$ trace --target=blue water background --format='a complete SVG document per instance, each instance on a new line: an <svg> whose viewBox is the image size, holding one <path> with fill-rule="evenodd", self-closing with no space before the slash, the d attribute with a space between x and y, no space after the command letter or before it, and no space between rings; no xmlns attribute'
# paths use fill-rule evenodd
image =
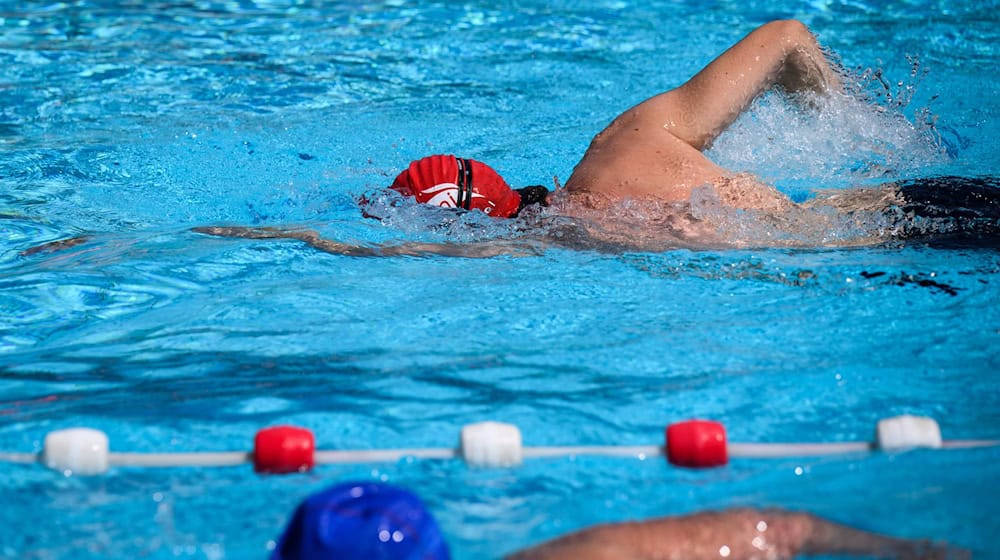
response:
<svg viewBox="0 0 1000 560"><path fill-rule="evenodd" d="M693 416L723 420L733 441L845 441L870 439L877 419L906 412L936 417L948 439L1000 437L998 255L996 250L890 246L864 249L779 249L611 254L550 249L542 257L471 260L435 258L361 259L322 254L293 242L244 241L201 237L187 228L210 224L309 226L348 243L503 236L506 226L474 221L443 233L432 215L410 208L417 223L381 223L361 218L354 197L385 185L409 160L431 153L458 153L487 161L517 185L565 180L590 140L614 115L654 93L674 87L757 24L795 16L812 27L879 107L841 137L766 102L722 137L711 155L724 164L757 173L796 195L907 176L996 174L1000 168L997 57L998 2L709 2L269 3L0 3L0 450L38 451L47 431L81 424L105 430L117 451L247 450L260 426L287 422L312 428L322 448L453 446L462 424L489 419L518 424L527 444L653 444L668 422ZM420 492L442 524L457 558L491 558L589 524L736 506L777 506L811 511L852 525L902 536L947 539L991 559L1000 529L1000 451L983 450L740 462L704 473L672 469L658 459L552 459L508 471L470 470L459 462L421 461L321 468L302 476L260 477L245 469L115 470L103 477L67 478L38 466L0 465L0 558L262 558L299 499L333 481L379 478ZM93 235L90 243L59 253L22 258L20 250L77 234ZM880 69L887 86L861 76ZM862 137L879 147L854 150Z"/></svg>

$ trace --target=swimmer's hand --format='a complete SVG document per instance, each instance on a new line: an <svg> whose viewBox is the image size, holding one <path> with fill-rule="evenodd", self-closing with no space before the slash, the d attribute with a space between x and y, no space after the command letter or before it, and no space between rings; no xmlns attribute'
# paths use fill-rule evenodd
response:
<svg viewBox="0 0 1000 560"><path fill-rule="evenodd" d="M333 254L363 257L420 256L441 256L471 258L486 258L500 256L511 256L518 257L542 255L545 249L538 244L525 241L492 241L460 244L454 243L435 243L409 242L371 246L346 244L321 237L319 233L313 230L284 229L265 227L261 228L245 227L196 227L191 231L209 235L250 239L289 239L301 241L319 250Z"/></svg>
<svg viewBox="0 0 1000 560"><path fill-rule="evenodd" d="M41 253L54 252L71 248L86 242L90 240L90 236L84 235L45 243L27 249L19 253L23 258Z"/></svg>

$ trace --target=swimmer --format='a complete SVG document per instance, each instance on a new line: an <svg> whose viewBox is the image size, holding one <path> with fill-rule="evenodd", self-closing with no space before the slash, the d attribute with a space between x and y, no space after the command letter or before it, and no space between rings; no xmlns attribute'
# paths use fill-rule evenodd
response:
<svg viewBox="0 0 1000 560"><path fill-rule="evenodd" d="M782 559L802 555L841 554L881 558L920 559L968 558L967 552L925 542L899 539L850 528L808 514L771 510L740 509L634 522L598 525L513 554L506 560L633 560L675 558L690 560L727 558L731 560L758 558ZM371 560L446 560L450 557L447 545L436 522L419 498L403 489L375 482L349 482L337 485L308 497L296 510L272 553L271 560Z"/></svg>
<svg viewBox="0 0 1000 560"><path fill-rule="evenodd" d="M564 186L551 192L541 185L514 189L494 170L482 162L449 155L433 155L413 162L396 177L389 189L422 203L467 211L480 211L494 218L513 218L532 207L549 207L550 220L533 236L475 243L401 243L376 246L350 245L323 238L313 230L240 227L198 227L192 231L209 235L258 239L295 239L330 253L354 256L435 255L465 257L537 255L550 245L608 251L764 245L861 245L931 235L1000 236L1000 182L994 179L931 179L873 189L853 189L820 196L798 205L779 191L748 174L731 172L710 161L702 152L764 92L777 89L807 107L826 97L846 95L839 72L830 64L809 28L796 20L782 20L760 26L708 64L683 85L645 100L620 115L596 135ZM693 212L697 200L714 204L714 212L744 212L781 235L774 236L767 228L761 236L742 239L724 230L725 223ZM73 239L57 241L26 250L21 256L73 246ZM875 227L844 239L830 233L874 221ZM363 215L377 218L366 201L362 200ZM870 219L895 213L897 220ZM624 202L638 203L622 212ZM963 205L973 199L973 209Z"/></svg>
<svg viewBox="0 0 1000 560"><path fill-rule="evenodd" d="M475 243L406 243L377 246L355 246L324 239L316 231L236 227L194 228L196 232L219 236L300 240L326 252L356 256L436 255L467 257L537 254L549 245L610 250L659 249L681 246L873 244L897 238L946 233L996 236L1000 231L1000 184L991 179L931 179L877 189L840 191L798 205L776 189L745 173L734 173L715 164L702 153L761 93L776 89L807 106L824 96L846 96L839 73L828 61L809 28L796 20L771 21L751 32L681 86L648 99L619 115L594 139L564 186L551 192L541 185L514 189L494 170L482 162L449 155L433 155L413 162L397 176L389 188L424 204L482 212L496 218L511 218L534 206L548 206L551 215L567 218L554 227L549 224L537 237ZM709 219L695 217L691 210L695 193L733 212L745 211L779 231L801 233L776 239L766 231L762 238L734 239ZM845 240L827 233L851 227L890 210L905 218L887 227L883 218L873 230ZM643 211L608 212L625 201L638 201ZM964 213L970 195L978 201L972 214ZM933 226L921 225L920 219L936 220ZM373 217L371 208L362 208L366 216Z"/></svg>

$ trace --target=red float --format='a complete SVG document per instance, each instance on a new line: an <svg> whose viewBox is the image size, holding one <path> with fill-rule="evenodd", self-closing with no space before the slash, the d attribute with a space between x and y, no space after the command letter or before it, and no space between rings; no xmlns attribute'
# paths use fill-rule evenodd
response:
<svg viewBox="0 0 1000 560"><path fill-rule="evenodd" d="M315 463L315 439L313 433L307 429L291 426L275 426L261 429L255 436L253 459L255 473L284 474L311 470Z"/></svg>
<svg viewBox="0 0 1000 560"><path fill-rule="evenodd" d="M725 465L728 461L725 428L720 422L701 420L689 420L669 425L666 430L666 438L667 456L670 463L679 466L697 468L704 468Z"/></svg>

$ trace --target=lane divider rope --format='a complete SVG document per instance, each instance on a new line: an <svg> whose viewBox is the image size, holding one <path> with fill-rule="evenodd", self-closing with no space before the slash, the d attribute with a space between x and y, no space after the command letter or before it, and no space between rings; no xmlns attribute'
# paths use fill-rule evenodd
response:
<svg viewBox="0 0 1000 560"><path fill-rule="evenodd" d="M0 462L28 464L39 463L68 475L92 475L104 473L111 467L217 467L252 464L258 473L281 474L308 471L318 464L392 462L405 458L430 459L462 459L472 467L501 468L520 465L524 459L588 455L646 458L664 455L672 465L693 468L724 466L730 458L786 458L873 452L879 450L893 452L914 448L957 449L1000 446L1000 440L942 440L939 426L933 418L906 415L879 420L874 442L797 443L729 443L722 423L706 420L688 420L666 426L664 445L610 446L523 446L520 430L514 425L495 422L484 422L463 426L458 448L411 448L364 450L316 450L314 433L304 428L284 425L265 428L256 433L253 451L160 453L127 453L110 451L108 437L104 432L88 428L72 428L51 432L45 436L42 453L0 452Z"/></svg>

